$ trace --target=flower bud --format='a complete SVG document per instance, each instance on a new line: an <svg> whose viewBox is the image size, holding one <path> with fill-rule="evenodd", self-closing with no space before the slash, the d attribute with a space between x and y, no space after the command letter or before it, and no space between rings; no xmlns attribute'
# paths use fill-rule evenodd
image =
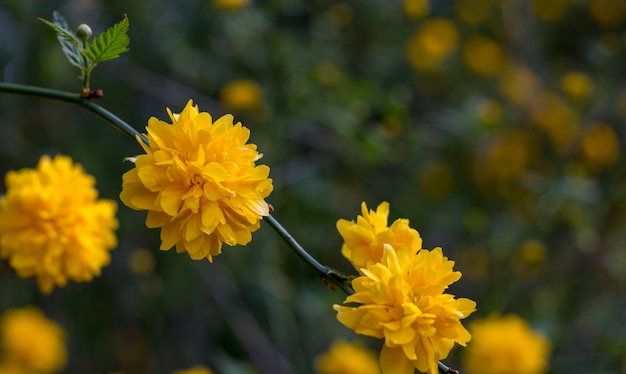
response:
<svg viewBox="0 0 626 374"><path fill-rule="evenodd" d="M79 25L76 31L76 34L81 41L85 41L89 39L92 34L92 31L90 27L86 24L82 24L80 25Z"/></svg>

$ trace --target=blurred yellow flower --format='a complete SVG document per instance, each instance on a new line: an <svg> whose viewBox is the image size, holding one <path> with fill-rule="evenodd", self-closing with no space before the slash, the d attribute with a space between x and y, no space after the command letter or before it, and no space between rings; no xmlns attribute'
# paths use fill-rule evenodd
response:
<svg viewBox="0 0 626 374"><path fill-rule="evenodd" d="M500 182L508 182L515 181L526 172L531 163L534 152L534 139L531 133L525 130L513 128L514 129L507 129L493 133L493 137L486 146L482 147L475 162L475 169L480 182L487 182L491 181Z"/></svg>
<svg viewBox="0 0 626 374"><path fill-rule="evenodd" d="M315 363L317 374L379 374L380 370L378 360L376 354L368 349L363 344L355 343L350 343L342 341L337 341L330 347L329 351L318 357Z"/></svg>
<svg viewBox="0 0 626 374"><path fill-rule="evenodd" d="M232 10L241 8L249 4L251 0L213 0L214 5L219 8L226 10Z"/></svg>
<svg viewBox="0 0 626 374"><path fill-rule="evenodd" d="M548 357L550 349L550 343L544 336L532 330L526 321L514 315L500 317L492 316L486 319L474 321L468 326L472 336L472 341L464 351L463 362L467 374L537 374L546 373L548 366Z"/></svg>
<svg viewBox="0 0 626 374"><path fill-rule="evenodd" d="M156 261L153 252L147 249L141 248L135 248L129 253L128 260L128 266L131 271L136 274L146 274L151 273L154 269L156 265Z"/></svg>
<svg viewBox="0 0 626 374"><path fill-rule="evenodd" d="M407 247L411 253L415 253L421 249L422 239L417 231L409 227L409 219L398 219L388 228L389 203L383 202L377 207L376 211L368 210L365 201L360 207L362 215L358 216L356 222L343 219L338 220L337 228L344 241L342 248L342 253L358 271L370 264L380 262L383 255L383 248L385 244L389 244L396 248Z"/></svg>
<svg viewBox="0 0 626 374"><path fill-rule="evenodd" d="M484 99L477 103L476 114L477 118L485 124L491 126L495 126L500 122L504 115L504 110L501 103L496 100L492 99Z"/></svg>
<svg viewBox="0 0 626 374"><path fill-rule="evenodd" d="M5 180L7 188L6 194L0 201L0 257L8 259L10 265L20 277L36 277L40 290L44 293L50 293L55 286L64 286L69 281L89 281L100 274L100 269L109 263L110 257L109 251L117 245L114 230L118 225L115 215L117 207L115 201L99 199L94 177L86 174L81 166L73 164L71 158L64 156L57 156L52 160L47 156L42 156L35 170L28 168L7 173Z"/></svg>
<svg viewBox="0 0 626 374"><path fill-rule="evenodd" d="M464 22L468 24L474 25L482 23L489 19L490 14L494 5L495 0L483 0L479 1L471 0L458 0L456 3L456 16Z"/></svg>
<svg viewBox="0 0 626 374"><path fill-rule="evenodd" d="M574 100L580 100L584 99L590 95L593 90L593 83L591 79L586 73L573 71L571 72L565 73L561 79L561 88L564 93L569 97Z"/></svg>
<svg viewBox="0 0 626 374"><path fill-rule="evenodd" d="M518 249L521 260L525 263L531 265L536 265L541 263L545 260L547 256L547 252L545 244L541 241L535 239L531 239L525 241L520 245Z"/></svg>
<svg viewBox="0 0 626 374"><path fill-rule="evenodd" d="M220 254L223 242L230 246L247 244L251 239L251 234L259 228L262 217L269 215L269 207L264 199L271 193L273 186L269 174L269 166L254 164L263 156L257 152L256 145L247 143L251 132L239 123L233 124L233 116L226 115L214 121L209 113L199 111L190 100L180 114L174 114L168 109L172 124L153 118L148 121L147 132L148 146L138 139L146 153L135 158L135 167L124 174L120 199L130 208L148 211L146 225L150 228L161 228L161 250L168 250L175 246L178 253L187 252L191 258L197 260L206 258L212 261L212 256Z"/></svg>
<svg viewBox="0 0 626 374"><path fill-rule="evenodd" d="M458 32L453 22L443 18L435 18L425 21L422 25L410 39L406 47L406 53L409 60L413 67L419 70L425 71L436 70L443 62L448 57L453 53L457 46L459 37Z"/></svg>
<svg viewBox="0 0 626 374"><path fill-rule="evenodd" d="M533 0L533 9L537 17L542 20L547 21L551 21L559 19L563 17L567 11L569 4L571 0Z"/></svg>
<svg viewBox="0 0 626 374"><path fill-rule="evenodd" d="M542 87L541 82L535 74L529 69L523 66L515 64L511 64L503 73L500 78L500 86L501 90L508 99L517 104L527 104L532 101L535 96L542 91Z"/></svg>
<svg viewBox="0 0 626 374"><path fill-rule="evenodd" d="M65 367L67 356L65 345L64 330L56 323L48 319L36 307L26 307L18 309L13 309L6 312L0 317L0 357L2 357L2 367L8 373L19 373L40 374L55 373L60 371Z"/></svg>
<svg viewBox="0 0 626 374"><path fill-rule="evenodd" d="M505 62L505 58L501 48L498 43L491 39L483 36L474 35L470 37L465 41L463 49L463 57L465 62L470 69L476 73L488 76L498 76L502 72Z"/></svg>
<svg viewBox="0 0 626 374"><path fill-rule="evenodd" d="M589 10L593 20L598 24L606 28L612 28L620 26L623 22L626 16L626 3L622 0L591 0L588 2Z"/></svg>
<svg viewBox="0 0 626 374"><path fill-rule="evenodd" d="M418 19L423 18L429 14L430 8L430 0L403 0L403 9L408 18L413 19Z"/></svg>
<svg viewBox="0 0 626 374"><path fill-rule="evenodd" d="M351 282L355 293L347 297L344 302L361 304L357 306L346 306L334 305L339 321L357 333L385 340L380 356L380 364L384 374L412 374L415 369L432 374L438 373L437 361L446 358L455 343L465 345L472 337L459 321L475 311L476 303L466 298L455 299L453 295L443 293L446 288L461 277L461 273L453 270L454 262L444 257L439 247L431 251L423 249L416 254L405 247L397 250L386 244L381 262L368 265L361 275Z"/></svg>
<svg viewBox="0 0 626 374"><path fill-rule="evenodd" d="M174 374L213 374L215 373L211 370L203 366L199 365L198 365L191 368L182 370L178 370L173 373Z"/></svg>
<svg viewBox="0 0 626 374"><path fill-rule="evenodd" d="M575 113L563 98L557 94L550 92L542 92L535 97L532 112L533 119L539 128L540 128L548 135L556 150L562 152L572 145L577 135L579 127L579 121Z"/></svg>
<svg viewBox="0 0 626 374"><path fill-rule="evenodd" d="M220 93L220 99L223 104L231 110L236 111L254 110L260 108L262 103L262 90L258 83L250 80L236 80L228 83L223 87Z"/></svg>
<svg viewBox="0 0 626 374"><path fill-rule="evenodd" d="M597 123L583 135L582 144L582 148L585 159L596 167L603 168L612 166L617 160L619 156L619 140L614 130L608 125L601 123Z"/></svg>
<svg viewBox="0 0 626 374"><path fill-rule="evenodd" d="M421 193L428 198L436 200L441 199L449 195L452 191L454 187L454 174L450 167L446 163L437 161L430 161L421 169L418 175L417 180Z"/></svg>

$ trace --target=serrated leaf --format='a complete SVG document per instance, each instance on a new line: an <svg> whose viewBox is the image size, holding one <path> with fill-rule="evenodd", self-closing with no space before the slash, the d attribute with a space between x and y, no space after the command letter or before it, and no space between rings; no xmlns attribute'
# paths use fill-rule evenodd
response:
<svg viewBox="0 0 626 374"><path fill-rule="evenodd" d="M92 42L87 45L84 51L85 56L94 64L105 61L117 58L122 53L128 51L128 47L130 40L127 34L129 27L129 22L127 17L124 17L124 19L96 37Z"/></svg>
<svg viewBox="0 0 626 374"><path fill-rule="evenodd" d="M80 42L70 29L66 21L59 12L55 11L53 13L53 22L40 18L38 19L55 30L58 39L62 47L62 50L70 63L82 69L85 68L85 62L81 53Z"/></svg>

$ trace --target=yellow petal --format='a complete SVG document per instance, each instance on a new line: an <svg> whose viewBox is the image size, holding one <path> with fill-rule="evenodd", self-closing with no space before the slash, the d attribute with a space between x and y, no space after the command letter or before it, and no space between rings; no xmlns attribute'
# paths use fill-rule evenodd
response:
<svg viewBox="0 0 626 374"><path fill-rule="evenodd" d="M381 351L380 358L380 364L383 374L412 374L415 372L415 368L411 361L406 357L400 347L391 347L384 345Z"/></svg>

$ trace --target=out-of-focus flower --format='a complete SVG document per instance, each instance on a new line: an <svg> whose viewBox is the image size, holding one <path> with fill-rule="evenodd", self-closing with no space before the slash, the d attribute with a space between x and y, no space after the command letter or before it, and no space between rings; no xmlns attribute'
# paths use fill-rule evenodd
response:
<svg viewBox="0 0 626 374"><path fill-rule="evenodd" d="M475 35L467 39L464 44L463 51L463 57L465 62L470 69L475 72L487 76L498 76L502 72L505 61L504 55L501 48L497 42L489 38Z"/></svg>
<svg viewBox="0 0 626 374"><path fill-rule="evenodd" d="M191 368L182 370L178 370L173 373L174 374L213 374L215 373L211 370L203 366L199 365L198 365Z"/></svg>
<svg viewBox="0 0 626 374"><path fill-rule="evenodd" d="M220 99L223 104L231 110L236 111L245 111L254 110L260 108L262 104L262 90L258 83L250 80L236 80L228 83L223 87L220 93Z"/></svg>
<svg viewBox="0 0 626 374"><path fill-rule="evenodd" d="M488 20L495 2L492 0L474 1L476 0L458 0L456 3L456 13L459 19L468 24L474 25L482 23Z"/></svg>
<svg viewBox="0 0 626 374"><path fill-rule="evenodd" d="M527 264L532 265L540 264L546 259L546 255L547 251L544 243L540 241L535 239L531 239L523 242L518 248L520 260Z"/></svg>
<svg viewBox="0 0 626 374"><path fill-rule="evenodd" d="M472 335L472 341L464 351L463 364L468 374L537 374L546 373L548 366L548 357L550 349L549 341L542 335L532 330L526 321L515 315L501 317L493 316L486 319L474 321L469 324L469 330Z"/></svg>
<svg viewBox="0 0 626 374"><path fill-rule="evenodd" d="M492 99L484 99L477 103L476 112L477 118L482 121L486 125L491 126L495 126L500 122L504 115L504 110L501 103L496 100Z"/></svg>
<svg viewBox="0 0 626 374"><path fill-rule="evenodd" d="M380 369L379 364L375 353L366 348L363 344L339 341L332 344L329 351L320 356L316 360L316 374L380 374Z"/></svg>
<svg viewBox="0 0 626 374"><path fill-rule="evenodd" d="M322 85L327 86L336 86L343 78L343 74L340 68L335 64L329 61L321 61L315 68L315 77Z"/></svg>
<svg viewBox="0 0 626 374"><path fill-rule="evenodd" d="M621 25L626 17L626 3L622 0L590 0L588 3L591 16L594 21L601 26L607 28L613 28Z"/></svg>
<svg viewBox="0 0 626 374"><path fill-rule="evenodd" d="M507 129L505 130L493 133L493 137L480 151L475 161L475 170L477 178L480 183L491 182L502 183L515 182L526 172L531 163L534 152L534 139L531 132L521 129Z"/></svg>
<svg viewBox="0 0 626 374"><path fill-rule="evenodd" d="M546 21L551 21L559 19L563 17L567 11L569 4L571 0L532 0L533 8L534 12L539 19Z"/></svg>
<svg viewBox="0 0 626 374"><path fill-rule="evenodd" d="M252 233L260 227L260 219L269 214L269 207L264 199L271 193L273 186L269 174L269 167L255 164L262 156L258 153L256 145L247 143L251 132L239 123L233 124L233 116L227 115L214 121L209 113L199 111L190 100L180 114L174 114L168 109L172 124L151 118L146 129L149 146L139 140L146 153L135 158L135 167L124 174L121 200L130 208L148 211L146 225L150 228L161 228L161 250L168 250L175 246L178 253L187 252L192 259L210 259L220 253L223 242L230 246L247 244L251 239Z"/></svg>
<svg viewBox="0 0 626 374"><path fill-rule="evenodd" d="M542 129L549 137L557 151L562 152L572 145L577 135L579 127L579 121L575 113L562 97L557 94L550 92L543 92L534 99L532 110L533 118L538 127Z"/></svg>
<svg viewBox="0 0 626 374"><path fill-rule="evenodd" d="M251 0L213 0L214 5L219 8L221 9L228 10L232 10L241 8L249 4Z"/></svg>
<svg viewBox="0 0 626 374"><path fill-rule="evenodd" d="M406 49L407 57L414 68L424 71L429 71L438 69L445 59L450 56L457 46L459 37L457 30L452 21L442 18L436 18L425 21L408 42Z"/></svg>
<svg viewBox="0 0 626 374"><path fill-rule="evenodd" d="M585 159L594 166L602 169L612 166L617 160L619 156L619 140L614 130L609 126L603 123L597 123L583 135L582 144L582 149Z"/></svg>
<svg viewBox="0 0 626 374"><path fill-rule="evenodd" d="M43 155L35 169L28 168L7 173L5 180L7 187L6 195L0 200L0 257L8 259L10 265L20 277L36 277L40 290L45 293L51 292L55 286L64 286L69 281L89 281L100 274L100 269L110 262L110 251L117 243L114 231L118 225L115 215L117 207L115 201L99 199L94 177L86 174L81 166L73 164L71 158L64 156L57 156L53 159Z"/></svg>
<svg viewBox="0 0 626 374"><path fill-rule="evenodd" d="M528 104L543 90L542 87L541 82L531 70L523 66L515 64L511 64L503 73L500 78L500 87L502 91L508 99L517 104Z"/></svg>
<svg viewBox="0 0 626 374"><path fill-rule="evenodd" d="M437 361L446 358L455 343L465 345L472 337L459 321L475 311L475 302L464 298L455 299L453 295L443 293L446 288L461 277L461 273L453 270L454 262L444 257L439 247L431 251L423 249L416 254L406 248L396 249L386 244L381 262L368 265L352 283L355 293L347 297L344 303L358 303L358 306L334 306L339 321L357 333L385 340L380 357L380 364L384 374L412 374L415 369L432 374L438 373Z"/></svg>
<svg viewBox="0 0 626 374"><path fill-rule="evenodd" d="M65 345L64 330L56 323L48 319L36 307L26 307L18 309L13 309L6 312L0 317L0 356L2 360L2 367L8 373L24 373L41 374L56 373L63 369L66 363L67 355Z"/></svg>
<svg viewBox="0 0 626 374"><path fill-rule="evenodd" d="M403 9L408 18L413 19L418 19L423 18L429 14L430 8L430 0L403 0Z"/></svg>
<svg viewBox="0 0 626 374"><path fill-rule="evenodd" d="M561 79L561 88L564 93L569 97L574 100L581 100L586 98L590 95L593 90L593 83L590 77L586 74L582 72L567 72Z"/></svg>
<svg viewBox="0 0 626 374"><path fill-rule="evenodd" d="M422 240L418 232L410 227L408 219L398 219L388 228L389 203L383 201L375 211L368 210L364 201L361 206L362 215L358 216L356 222L340 219L337 223L337 228L344 241L341 254L351 262L355 269L360 270L369 264L380 262L383 255L384 244L389 244L396 248L406 247L411 253L415 253L421 249Z"/></svg>
<svg viewBox="0 0 626 374"><path fill-rule="evenodd" d="M328 8L327 15L331 23L337 27L342 27L348 25L352 21L353 15L353 10L351 6L347 3L343 2L338 2Z"/></svg>
<svg viewBox="0 0 626 374"><path fill-rule="evenodd" d="M453 172L449 166L445 163L437 161L431 161L426 164L418 174L418 184L422 194L431 199L441 199L449 195L452 191L454 187L454 177Z"/></svg>
<svg viewBox="0 0 626 374"><path fill-rule="evenodd" d="M128 266L131 271L136 274L147 274L152 272L155 268L156 264L155 258L153 252L147 249L143 248L136 248L131 251L128 258Z"/></svg>

